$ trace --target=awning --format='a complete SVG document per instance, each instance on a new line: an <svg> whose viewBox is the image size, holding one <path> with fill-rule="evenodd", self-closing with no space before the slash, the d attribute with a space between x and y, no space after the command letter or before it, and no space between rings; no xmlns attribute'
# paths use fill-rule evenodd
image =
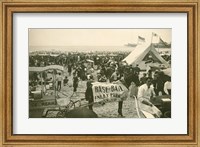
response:
<svg viewBox="0 0 200 147"><path fill-rule="evenodd" d="M29 67L29 72L42 72L48 70L57 70L64 71L64 67L59 65L49 65L51 66L39 67Z"/></svg>

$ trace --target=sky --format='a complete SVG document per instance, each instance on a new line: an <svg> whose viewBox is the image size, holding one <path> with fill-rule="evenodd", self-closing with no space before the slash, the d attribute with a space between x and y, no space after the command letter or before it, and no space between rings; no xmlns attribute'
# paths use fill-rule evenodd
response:
<svg viewBox="0 0 200 147"><path fill-rule="evenodd" d="M171 42L172 35L171 33L171 29L29 29L29 46L122 46L128 43L137 43L138 37L139 36L143 37L147 43L151 43L152 34L152 32L156 33L159 36L165 41L167 42ZM152 42L157 42L159 37L153 37L153 41Z"/></svg>

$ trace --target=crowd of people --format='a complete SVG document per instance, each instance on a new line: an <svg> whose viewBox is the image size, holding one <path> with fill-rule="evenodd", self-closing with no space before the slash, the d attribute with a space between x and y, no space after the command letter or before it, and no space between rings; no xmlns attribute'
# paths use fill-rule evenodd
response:
<svg viewBox="0 0 200 147"><path fill-rule="evenodd" d="M144 103L151 105L150 98L161 95L171 95L171 77L164 74L164 72L159 68L155 70L151 68L147 71L141 71L138 65L133 66L128 64L122 60L126 57L128 53L116 53L111 55L109 54L101 54L76 53L72 54L61 54L57 56L49 56L51 55L43 56L37 55L29 56L29 67L40 67L50 65L63 65L68 73L69 74L62 77L60 72L56 73L57 89L59 92L61 89L61 83L68 84L68 75L69 77L73 76L73 92L76 92L79 85L79 81L86 81L86 87L85 98L89 103L89 107L92 111L92 103L94 102L92 90L92 82L96 81L101 82L106 82L111 83L118 80L128 88L130 92L130 97L136 96L139 99ZM118 111L119 115L123 116L122 110L123 106L123 101L118 102ZM45 74L43 77L44 80L53 80L47 78ZM37 75L33 76L38 80ZM35 79L30 77L31 80Z"/></svg>

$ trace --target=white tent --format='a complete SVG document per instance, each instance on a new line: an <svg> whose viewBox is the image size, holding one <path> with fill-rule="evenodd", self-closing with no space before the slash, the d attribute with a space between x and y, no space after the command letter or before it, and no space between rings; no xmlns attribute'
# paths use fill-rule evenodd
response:
<svg viewBox="0 0 200 147"><path fill-rule="evenodd" d="M142 68L145 66L145 61L146 63L149 58L151 58L154 62L154 64L164 64L165 66L169 66L169 65L159 54L156 50L154 46L151 44L144 43L142 44L137 45L135 49L124 59L122 60L124 61L129 65L134 65L134 67L137 63L141 69Z"/></svg>

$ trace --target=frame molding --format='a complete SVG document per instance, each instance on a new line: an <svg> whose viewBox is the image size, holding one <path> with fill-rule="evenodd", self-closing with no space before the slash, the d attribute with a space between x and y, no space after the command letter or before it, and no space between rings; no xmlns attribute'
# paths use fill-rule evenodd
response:
<svg viewBox="0 0 200 147"><path fill-rule="evenodd" d="M171 1L157 0L153 1L143 0L139 1L129 0L112 0L108 1L104 0L94 0L96 1L88 0L76 0L76 2L69 0L64 1L62 0L29 0L28 2L24 0L4 0L0 2L1 17L2 23L0 27L1 32L0 35L1 39L0 44L2 43L0 55L0 82L1 80L0 89L0 145L5 146L9 145L12 146L22 146L26 145L35 146L47 146L78 145L80 146L85 145L89 146L107 145L124 145L156 146L200 146L200 116L200 103L198 91L200 90L199 81L199 77L200 73L198 65L200 61L198 49L200 45L199 37L200 33L198 28L200 28L199 16L200 12L200 0L181 0ZM99 12L97 13L105 12L113 12L111 13L120 12L125 13L129 12L152 13L188 13L188 134L186 135L13 135L12 130L12 85L12 46L13 48L12 39L12 29L13 25L12 22L13 14L18 12L31 13L55 12L59 13L64 12Z"/></svg>

